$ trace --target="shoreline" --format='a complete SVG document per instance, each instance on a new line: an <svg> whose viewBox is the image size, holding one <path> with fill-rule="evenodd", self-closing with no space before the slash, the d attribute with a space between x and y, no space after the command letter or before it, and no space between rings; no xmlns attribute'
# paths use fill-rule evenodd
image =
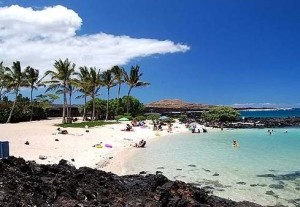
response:
<svg viewBox="0 0 300 207"><path fill-rule="evenodd" d="M1 134L0 141L9 141L10 147L10 156L21 157L27 160L32 160L39 164L57 164L61 159L65 159L77 168L82 167L89 167L102 170L111 163L120 152L125 151L129 149L142 150L141 148L136 148L129 146L143 139L147 142L158 137L179 133L189 130L183 125L178 123L174 123L173 128L173 133L167 133L167 126L163 126L163 131L152 131L151 121L146 121L147 127L133 127L134 131L130 132L122 131L130 121L121 122L121 123L89 128L88 134L85 128L63 128L69 132L65 135L58 133L56 124L61 123L61 118L53 118L45 120L28 122L23 122L12 124L1 124L0 127ZM103 148L97 148L92 146L100 143L101 141ZM105 143L111 146L112 147L105 147Z"/></svg>

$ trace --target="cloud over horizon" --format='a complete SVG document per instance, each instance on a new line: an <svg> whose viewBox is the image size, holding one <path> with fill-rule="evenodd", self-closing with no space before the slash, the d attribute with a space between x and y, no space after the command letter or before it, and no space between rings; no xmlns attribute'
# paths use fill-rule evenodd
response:
<svg viewBox="0 0 300 207"><path fill-rule="evenodd" d="M155 55L188 51L191 48L185 44L175 43L169 40L162 41L157 39L137 38L126 36L118 36L101 32L94 34L76 35L76 31L80 30L82 24L82 20L76 12L59 5L51 7L46 7L41 10L37 10L30 7L26 8L15 5L7 7L0 7L0 61L3 61L5 66L11 66L13 61L20 60L23 69L29 65L32 67L40 69L42 73L53 68L53 64L55 60L68 58L78 66L95 66L102 69L107 69L114 65L123 65L136 58L145 57Z"/></svg>

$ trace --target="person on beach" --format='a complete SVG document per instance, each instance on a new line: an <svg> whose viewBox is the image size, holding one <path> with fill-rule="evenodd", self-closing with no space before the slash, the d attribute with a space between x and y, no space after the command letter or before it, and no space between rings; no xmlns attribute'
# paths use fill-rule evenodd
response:
<svg viewBox="0 0 300 207"><path fill-rule="evenodd" d="M142 139L139 143L135 143L133 146L138 148L142 148L145 147L146 143L146 141Z"/></svg>
<svg viewBox="0 0 300 207"><path fill-rule="evenodd" d="M172 133L172 123L170 123L172 122L168 123L168 132L171 133Z"/></svg>

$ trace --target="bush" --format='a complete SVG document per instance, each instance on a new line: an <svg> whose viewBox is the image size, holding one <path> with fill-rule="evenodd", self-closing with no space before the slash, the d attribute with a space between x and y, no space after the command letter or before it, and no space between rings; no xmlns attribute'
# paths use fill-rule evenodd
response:
<svg viewBox="0 0 300 207"><path fill-rule="evenodd" d="M179 121L184 123L185 122L187 121L187 115L180 115L178 119Z"/></svg>
<svg viewBox="0 0 300 207"><path fill-rule="evenodd" d="M240 113L236 110L230 107L224 106L217 106L219 107L214 107L208 110L210 111L203 113L202 118L207 121L223 121L221 122L229 121L233 121L237 120L240 115Z"/></svg>
<svg viewBox="0 0 300 207"><path fill-rule="evenodd" d="M149 120L153 120L151 121L158 120L160 117L160 115L152 114L150 115L148 115L147 118Z"/></svg>
<svg viewBox="0 0 300 207"><path fill-rule="evenodd" d="M21 96L23 95L19 94L11 119L11 123L21 122L24 121L28 121L30 120L31 112L31 106L30 101L27 97L23 97ZM13 102L8 100L9 99L3 99L0 103L0 123L6 123L7 120L9 116L11 108L12 108ZM47 118L46 117L46 115L45 110L40 107L36 106L34 106L33 111L33 120L38 120Z"/></svg>
<svg viewBox="0 0 300 207"><path fill-rule="evenodd" d="M132 116L129 114L125 114L123 115L119 115L115 116L115 119L118 120L122 118L126 118L130 120L132 120Z"/></svg>
<svg viewBox="0 0 300 207"><path fill-rule="evenodd" d="M141 115L140 116L136 116L135 119L138 121L142 121L146 120L146 117Z"/></svg>

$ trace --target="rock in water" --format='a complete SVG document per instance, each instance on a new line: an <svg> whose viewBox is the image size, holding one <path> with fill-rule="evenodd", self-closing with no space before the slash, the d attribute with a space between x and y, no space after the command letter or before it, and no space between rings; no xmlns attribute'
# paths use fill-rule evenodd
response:
<svg viewBox="0 0 300 207"><path fill-rule="evenodd" d="M186 206L239 207L256 207L261 206L256 204L248 202L236 202L210 195L203 189L197 188L192 185L179 181L171 181L161 174L153 175L129 175L120 177L111 173L84 167L77 169L69 164L67 160L61 160L58 164L50 165L39 165L32 161L26 161L22 158L8 157L10 158L0 160L0 181L1 185L0 194L0 206L101 206Z"/></svg>

